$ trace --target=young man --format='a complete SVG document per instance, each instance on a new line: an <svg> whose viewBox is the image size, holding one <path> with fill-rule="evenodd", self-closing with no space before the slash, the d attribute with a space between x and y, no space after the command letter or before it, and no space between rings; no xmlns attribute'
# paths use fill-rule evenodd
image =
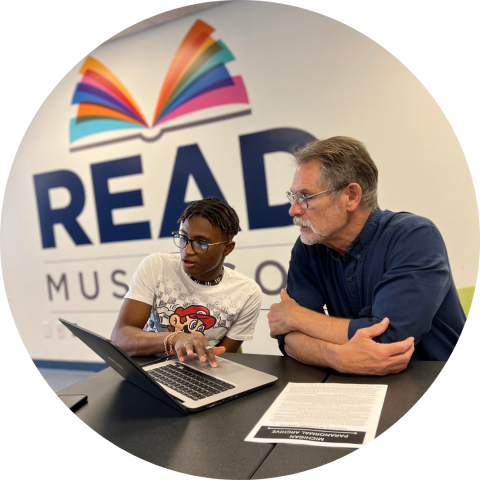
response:
<svg viewBox="0 0 480 480"><path fill-rule="evenodd" d="M227 351L236 352L244 340L252 339L261 304L261 289L254 281L224 266L225 257L233 251L236 243L232 240L239 230L239 222L235 211L225 202L216 198L208 198L190 204L180 219L180 231L172 233L174 241L180 250L180 255L155 253L145 258L135 272L112 334L112 341L130 355L149 355L162 352L176 353L181 361L196 353L202 362L209 361L212 367L217 366L215 356Z"/></svg>

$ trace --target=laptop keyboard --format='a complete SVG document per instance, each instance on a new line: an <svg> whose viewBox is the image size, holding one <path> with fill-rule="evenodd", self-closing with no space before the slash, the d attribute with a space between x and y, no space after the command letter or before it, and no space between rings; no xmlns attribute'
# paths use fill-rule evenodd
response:
<svg viewBox="0 0 480 480"><path fill-rule="evenodd" d="M206 398L219 393L235 388L235 386L206 374L198 371L184 364L176 363L163 367L159 367L146 372L159 383L195 401Z"/></svg>

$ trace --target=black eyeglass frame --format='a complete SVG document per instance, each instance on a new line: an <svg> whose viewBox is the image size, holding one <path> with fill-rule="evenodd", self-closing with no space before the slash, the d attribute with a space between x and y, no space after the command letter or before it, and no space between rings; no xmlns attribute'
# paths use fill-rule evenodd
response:
<svg viewBox="0 0 480 480"><path fill-rule="evenodd" d="M342 188L344 188L348 185L342 185L331 189L307 196L303 194L298 192L294 194L290 191L286 191L286 195L292 207L296 199L302 209L306 210L308 207L308 200L314 197Z"/></svg>
<svg viewBox="0 0 480 480"><path fill-rule="evenodd" d="M186 235L177 231L172 233L174 243L177 247L183 250L187 247L190 242L194 253L202 255L207 253L210 246L226 243L230 242L231 240L224 241L220 242L212 243L200 240L192 240ZM176 243L175 240L180 238L180 236L184 238L186 242L185 246L181 246ZM206 245L206 251L197 251L195 248L195 243L200 249L202 248L201 244Z"/></svg>

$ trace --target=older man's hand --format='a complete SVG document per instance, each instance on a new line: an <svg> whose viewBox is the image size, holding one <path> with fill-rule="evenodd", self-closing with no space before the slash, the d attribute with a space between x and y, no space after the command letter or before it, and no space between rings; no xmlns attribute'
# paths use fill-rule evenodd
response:
<svg viewBox="0 0 480 480"><path fill-rule="evenodd" d="M271 338L275 338L279 335L285 334L295 330L297 330L296 326L305 312L305 309L289 296L285 289L282 289L280 293L281 302L272 305L268 314L267 315L269 321L270 333Z"/></svg>
<svg viewBox="0 0 480 480"><path fill-rule="evenodd" d="M370 327L357 330L356 334L346 344L342 345L336 346L337 352L334 368L343 373L351 373L363 375L384 375L402 372L407 366L414 351L414 338L410 337L402 341L389 344L376 343L373 338L382 334L387 328L389 324L389 318L384 318L381 322Z"/></svg>

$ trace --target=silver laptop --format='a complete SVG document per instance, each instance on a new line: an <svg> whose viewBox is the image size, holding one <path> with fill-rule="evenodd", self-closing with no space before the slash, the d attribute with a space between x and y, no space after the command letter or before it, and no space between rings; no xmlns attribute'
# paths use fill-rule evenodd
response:
<svg viewBox="0 0 480 480"><path fill-rule="evenodd" d="M207 363L202 363L196 358L183 362L173 359L168 360L163 358L146 365L140 366L118 347L109 340L65 320L59 319L71 332L81 340L115 370L128 381L158 398L182 413L200 411L217 405L267 386L277 381L277 377L241 365L218 356L216 357L218 366L214 369Z"/></svg>

